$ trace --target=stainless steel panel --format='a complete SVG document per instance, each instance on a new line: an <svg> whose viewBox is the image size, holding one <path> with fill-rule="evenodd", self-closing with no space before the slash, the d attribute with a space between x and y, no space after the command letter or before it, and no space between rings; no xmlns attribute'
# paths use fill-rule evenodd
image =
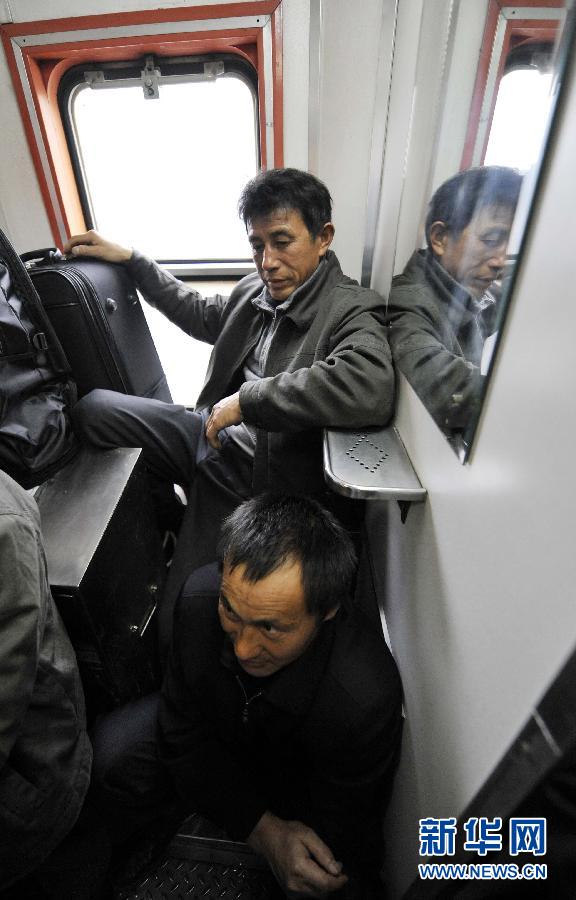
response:
<svg viewBox="0 0 576 900"><path fill-rule="evenodd" d="M98 547L141 454L141 449L117 449L104 452L83 448L76 458L36 490L35 499L39 506L50 583L53 588L78 588Z"/></svg>
<svg viewBox="0 0 576 900"><path fill-rule="evenodd" d="M103 452L83 449L77 457L34 493L41 515L50 584L54 598L75 650L84 686L89 720L116 705L157 690L159 681L154 613L161 600L165 568L161 539L152 506L146 470L139 449L120 449Z"/></svg>
<svg viewBox="0 0 576 900"><path fill-rule="evenodd" d="M426 493L417 476L399 435L393 426L379 429L349 430L326 429L324 433L324 470L326 482L338 493L351 498L421 502L425 499Z"/></svg>

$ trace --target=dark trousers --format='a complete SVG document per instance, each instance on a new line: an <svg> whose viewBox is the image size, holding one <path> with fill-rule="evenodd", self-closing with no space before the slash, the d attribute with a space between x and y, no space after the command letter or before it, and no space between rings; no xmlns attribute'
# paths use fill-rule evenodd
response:
<svg viewBox="0 0 576 900"><path fill-rule="evenodd" d="M170 778L158 758L157 750L159 741L158 712L161 694L155 693L139 699L100 717L90 733L93 749L92 785L89 797L104 819L109 823L109 832L113 844L118 845L143 833L172 833L193 809L193 797L186 805L179 800ZM196 570L187 580L181 592L182 598L202 592L218 592L220 583L219 567L214 563Z"/></svg>
<svg viewBox="0 0 576 900"><path fill-rule="evenodd" d="M159 762L157 755L157 717L160 695L156 693L131 702L101 717L95 724L91 733L94 755L90 801L107 824L112 845L120 846L143 835L160 831L167 825L169 832L173 833L190 811L180 804L167 773Z"/></svg>
<svg viewBox="0 0 576 900"><path fill-rule="evenodd" d="M192 571L216 559L221 522L244 500L251 496L252 459L225 435L221 434L222 450L214 450L206 440L204 430L208 412L196 413L179 405L97 389L78 401L72 412L74 426L80 437L93 446L103 449L122 447L142 447L146 463L158 494L160 485L171 486L175 483L181 485L187 494L188 501L159 611L158 626L161 659L165 659L169 648L174 604L186 578Z"/></svg>

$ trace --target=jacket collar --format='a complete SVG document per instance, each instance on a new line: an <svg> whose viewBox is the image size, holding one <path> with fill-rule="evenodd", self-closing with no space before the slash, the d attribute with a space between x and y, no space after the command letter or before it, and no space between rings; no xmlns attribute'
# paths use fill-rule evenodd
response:
<svg viewBox="0 0 576 900"><path fill-rule="evenodd" d="M422 251L425 255L425 273L445 307L444 313L455 333L475 319L479 311L475 298L445 270L430 250Z"/></svg>
<svg viewBox="0 0 576 900"><path fill-rule="evenodd" d="M337 257L333 251L328 250L323 260L310 278L291 295L289 305L285 315L290 318L297 328L305 330L318 312L318 302L320 297L327 294L338 284L344 281L350 281L342 272Z"/></svg>
<svg viewBox="0 0 576 900"><path fill-rule="evenodd" d="M298 301L299 297L307 294L311 289L315 281L322 277L325 264L325 257L321 258L317 267L303 284L298 287L287 299L280 303L275 303L270 294L268 287L265 285L259 295L252 299L252 304L263 311L272 316L279 310L283 313L287 313L293 304Z"/></svg>

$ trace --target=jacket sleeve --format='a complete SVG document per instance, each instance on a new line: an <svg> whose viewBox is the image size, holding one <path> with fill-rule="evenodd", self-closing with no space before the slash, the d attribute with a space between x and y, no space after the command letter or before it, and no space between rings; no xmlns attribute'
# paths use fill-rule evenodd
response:
<svg viewBox="0 0 576 900"><path fill-rule="evenodd" d="M391 294L388 310L389 338L394 360L398 368L405 376L437 423L442 428L466 428L478 407L484 381L479 366L452 351L443 343L437 327L425 313L418 308L417 299L411 294L411 304L415 309L406 309L401 288Z"/></svg>
<svg viewBox="0 0 576 900"><path fill-rule="evenodd" d="M191 808L222 827L232 839L245 840L268 807L265 787L241 766L231 747L226 745L206 704L218 702L213 696L208 701L201 686L190 683L190 678L185 675L178 647L182 642L175 639L163 685L159 716L161 735L160 756L169 773L177 793Z"/></svg>
<svg viewBox="0 0 576 900"><path fill-rule="evenodd" d="M293 432L320 427L337 427L348 428L385 425L392 415L394 403L394 376L390 352L385 333L382 301L372 292L343 289L333 318L334 326L329 336L328 352L323 358L297 369L243 384L240 390L240 405L246 422L269 431ZM368 295L378 301L366 302Z"/></svg>
<svg viewBox="0 0 576 900"><path fill-rule="evenodd" d="M348 720L332 737L330 748L316 764L311 779L311 819L307 822L323 839L338 859L360 871L382 860L382 821L388 803L398 759L402 726L400 704L396 702L386 711L381 711L376 717L373 710L360 711L352 721Z"/></svg>
<svg viewBox="0 0 576 900"><path fill-rule="evenodd" d="M41 592L48 589L43 573L43 556L39 543L39 537L32 524L26 517L12 512L0 515L0 569L2 574L0 580L0 771L6 762L21 730L35 684L41 634L43 626Z"/></svg>
<svg viewBox="0 0 576 900"><path fill-rule="evenodd" d="M192 337L211 344L215 342L220 332L222 315L228 298L220 295L216 295L206 298L161 268L152 260L133 249L132 259L125 266L147 302L161 312L172 322Z"/></svg>

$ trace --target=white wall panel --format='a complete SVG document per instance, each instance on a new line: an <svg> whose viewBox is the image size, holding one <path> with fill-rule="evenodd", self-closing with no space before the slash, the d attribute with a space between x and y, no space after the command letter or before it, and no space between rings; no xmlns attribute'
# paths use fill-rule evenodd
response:
<svg viewBox="0 0 576 900"><path fill-rule="evenodd" d="M3 139L0 143L0 191L7 233L19 252L36 247L52 246L53 241L36 174L29 149L4 52L0 50L0 111Z"/></svg>
<svg viewBox="0 0 576 900"><path fill-rule="evenodd" d="M284 147L284 165L308 170L308 103L309 81L309 40L310 0L283 0L282 10L283 32Z"/></svg>
<svg viewBox="0 0 576 900"><path fill-rule="evenodd" d="M459 170L463 153L468 123L470 105L476 76L476 65L480 52L487 8L486 0L472 3L460 2L454 6L454 32L449 61L446 87L439 125L440 136L436 150L436 159L433 176L430 180L430 194L444 181Z"/></svg>
<svg viewBox="0 0 576 900"><path fill-rule="evenodd" d="M323 0L322 5L322 45L318 169L316 173L328 186L334 201L334 220L336 227L335 249L344 271L355 278L360 278L364 245L367 189L383 8L393 5L391 0L365 0L362 4L339 0Z"/></svg>

